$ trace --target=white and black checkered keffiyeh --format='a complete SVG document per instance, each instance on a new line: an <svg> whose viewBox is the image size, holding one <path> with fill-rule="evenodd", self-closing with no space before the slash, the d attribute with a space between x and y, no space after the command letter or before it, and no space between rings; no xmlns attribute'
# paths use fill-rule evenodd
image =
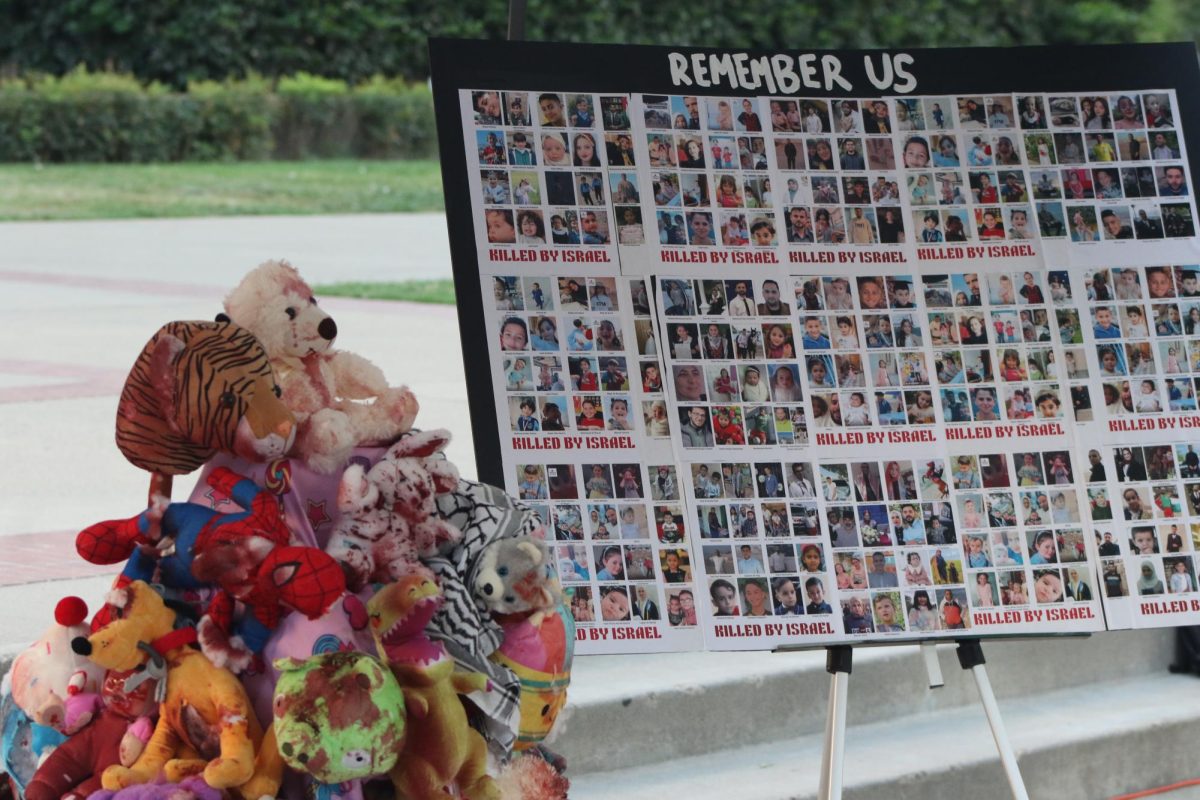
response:
<svg viewBox="0 0 1200 800"><path fill-rule="evenodd" d="M442 607L426 629L429 634L442 642L460 665L487 675L493 684L490 692L472 694L471 699L487 717L485 735L494 756L502 760L509 758L519 730L521 682L512 671L487 659L503 642L503 633L472 589L481 554L490 544L502 539L532 534L543 525L535 513L497 487L461 479L455 491L437 496L438 514L462 531L463 539L443 556L422 559L439 578L444 598Z"/></svg>

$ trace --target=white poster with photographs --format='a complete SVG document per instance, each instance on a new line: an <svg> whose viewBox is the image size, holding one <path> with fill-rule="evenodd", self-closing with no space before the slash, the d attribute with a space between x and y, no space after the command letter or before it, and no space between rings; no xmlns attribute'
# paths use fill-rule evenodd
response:
<svg viewBox="0 0 1200 800"><path fill-rule="evenodd" d="M680 500L680 488L647 292L642 279L544 272L524 275L494 274L482 276L492 381L495 387L506 488L540 514L576 624L577 647L580 653L635 652L696 649L702 641L692 600L692 580L670 562L690 564L691 539Z"/></svg>
<svg viewBox="0 0 1200 800"><path fill-rule="evenodd" d="M1088 398L1085 413L1077 414L1082 456L1088 458L1087 495L1101 563L1104 593L1110 627L1154 627L1200 623L1200 597L1195 590L1195 539L1200 533L1200 461L1194 444L1200 423L1196 400L1200 370L1200 266L1155 264L1147 266L1071 269L1070 276L1080 307L1079 339L1083 356L1072 391Z"/></svg>
<svg viewBox="0 0 1200 800"><path fill-rule="evenodd" d="M1038 270L1012 273L794 275L783 277L658 277L657 284L668 392L701 539L701 570L708 585L708 646L716 648L750 648L882 635L892 638L950 635L968 628L994 633L1088 631L1105 625L1097 596L1092 594L1094 553L1086 547L1071 467L1072 427L1064 417L1063 345L1055 341L1049 275ZM757 624L727 618L751 616L802 616L808 604L831 618ZM1039 469L1020 471L1026 455L1036 459ZM1018 517L1023 502L1032 512Z"/></svg>
<svg viewBox="0 0 1200 800"><path fill-rule="evenodd" d="M617 244L637 245L644 240L628 95L562 91L461 90L460 94L475 233L480 264L543 264L554 270L577 264L584 272L610 273L618 271Z"/></svg>
<svg viewBox="0 0 1200 800"><path fill-rule="evenodd" d="M631 110L648 246L621 253L627 269L648 272L676 265L780 264L793 273L803 264L876 265L913 271L926 263L976 261L1015 270L1044 268L1048 264L1107 264L1143 260L1195 260L1196 216L1174 90L1136 92L1020 93L993 95L816 98L632 94Z"/></svg>

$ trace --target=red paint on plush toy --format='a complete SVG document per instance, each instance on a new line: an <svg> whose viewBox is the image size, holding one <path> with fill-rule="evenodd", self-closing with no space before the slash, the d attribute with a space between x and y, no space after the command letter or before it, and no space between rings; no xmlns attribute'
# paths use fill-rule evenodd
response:
<svg viewBox="0 0 1200 800"><path fill-rule="evenodd" d="M356 653L328 654L320 669L313 670L306 675L304 696L315 702L321 698L331 730L340 730L359 725L370 727L380 719L380 712L372 697L369 677L361 672L344 670L345 666L357 657Z"/></svg>

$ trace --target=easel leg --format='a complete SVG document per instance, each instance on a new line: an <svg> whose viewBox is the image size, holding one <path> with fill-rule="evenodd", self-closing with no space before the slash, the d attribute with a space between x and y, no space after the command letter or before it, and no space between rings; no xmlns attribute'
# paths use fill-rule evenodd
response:
<svg viewBox="0 0 1200 800"><path fill-rule="evenodd" d="M842 793L843 768L849 675L852 669L852 649L848 644L827 647L827 670L831 675L830 693L828 703L823 756L818 797L822 800L841 800Z"/></svg>
<svg viewBox="0 0 1200 800"><path fill-rule="evenodd" d="M999 709L986 672L985 661L979 639L957 639L957 653L962 669L971 671L975 680L1014 800L1030 800L1022 778L1017 761L1002 720Z"/></svg>

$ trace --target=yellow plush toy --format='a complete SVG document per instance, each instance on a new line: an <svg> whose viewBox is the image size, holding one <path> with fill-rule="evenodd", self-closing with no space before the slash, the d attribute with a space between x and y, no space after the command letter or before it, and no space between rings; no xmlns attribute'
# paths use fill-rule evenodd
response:
<svg viewBox="0 0 1200 800"><path fill-rule="evenodd" d="M482 736L469 725L460 695L489 689L487 678L479 673L455 672L455 663L440 643L430 640L423 631L441 603L441 591L434 582L417 573L382 588L368 603L370 623L380 656L389 664L402 689L408 714L408 739L395 768L390 772L398 797L407 800L454 800L445 787L456 786L467 800L499 800L499 789L486 771L486 744Z"/></svg>
<svg viewBox="0 0 1200 800"><path fill-rule="evenodd" d="M78 637L72 647L107 669L128 671L145 664L145 674L165 673L165 696L160 699L160 716L153 734L141 756L131 767L111 766L103 772L102 786L110 791L153 781L162 773L171 783L202 773L207 785L215 789L228 790L244 800L275 798L282 779L282 763L271 735L265 737L242 685L232 673L214 666L201 652L188 645L196 640L194 628L174 629L175 614L149 585L137 580L109 596L116 609L111 622L87 638Z"/></svg>

